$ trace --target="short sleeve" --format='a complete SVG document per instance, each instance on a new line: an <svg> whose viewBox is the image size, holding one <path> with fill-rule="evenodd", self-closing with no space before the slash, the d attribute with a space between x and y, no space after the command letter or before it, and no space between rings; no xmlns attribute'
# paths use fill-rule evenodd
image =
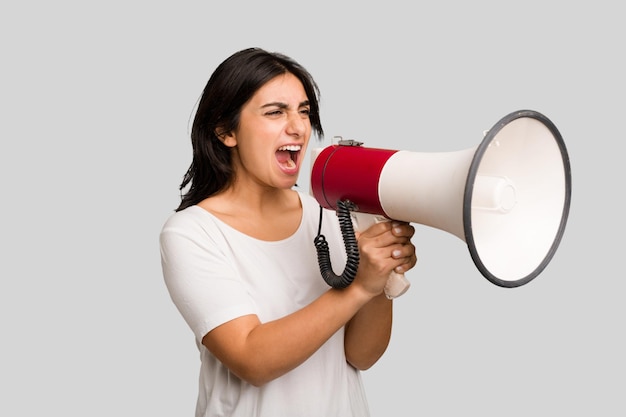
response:
<svg viewBox="0 0 626 417"><path fill-rule="evenodd" d="M165 282L172 300L199 342L209 331L223 323L244 315L256 314L256 308L240 278L228 252L228 246L220 230L208 214L200 212L201 208L193 206L172 215L165 223L159 237L162 269Z"/></svg>

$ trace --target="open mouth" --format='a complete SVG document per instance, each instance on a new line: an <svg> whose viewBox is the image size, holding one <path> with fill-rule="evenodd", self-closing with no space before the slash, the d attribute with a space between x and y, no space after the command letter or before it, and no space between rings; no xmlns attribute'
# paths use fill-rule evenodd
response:
<svg viewBox="0 0 626 417"><path fill-rule="evenodd" d="M281 166L287 169L292 169L296 168L299 156L302 146L298 145L286 145L281 147L277 150L276 155L278 161Z"/></svg>

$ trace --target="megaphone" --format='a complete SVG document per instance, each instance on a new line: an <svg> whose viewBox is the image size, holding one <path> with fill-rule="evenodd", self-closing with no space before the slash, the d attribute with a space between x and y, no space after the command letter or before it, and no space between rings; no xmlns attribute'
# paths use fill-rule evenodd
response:
<svg viewBox="0 0 626 417"><path fill-rule="evenodd" d="M571 169L565 143L556 126L545 115L532 110L521 110L506 115L491 128L477 147L453 152L424 153L389 149L369 148L354 140L344 141L314 151L311 169L311 193L322 207L334 210L350 211L354 221L354 213L426 225L452 234L466 242L473 262L482 275L495 285L509 288L518 287L531 281L543 271L555 254L565 229L571 201ZM396 290L386 292L389 299L403 294L410 284L402 277L389 277L396 280ZM332 286L346 286L349 282L326 279L327 271L324 279ZM345 219L341 232L349 233ZM355 242L344 234L344 241Z"/></svg>

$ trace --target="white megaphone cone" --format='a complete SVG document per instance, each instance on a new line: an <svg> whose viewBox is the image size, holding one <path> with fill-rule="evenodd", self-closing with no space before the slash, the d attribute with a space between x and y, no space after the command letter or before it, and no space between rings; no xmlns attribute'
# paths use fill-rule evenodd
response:
<svg viewBox="0 0 626 417"><path fill-rule="evenodd" d="M568 216L571 194L571 173L567 151L561 135L551 121L537 111L523 110L506 115L487 133L478 147L454 152L426 153L369 148L350 141L315 151L311 174L311 193L322 207L336 210L338 201L349 201L357 212L425 225L449 232L467 243L472 259L481 273L494 284L504 287L515 287L525 284L537 276L551 260L561 240ZM405 292L409 285L406 281L405 288L396 290L397 296Z"/></svg>

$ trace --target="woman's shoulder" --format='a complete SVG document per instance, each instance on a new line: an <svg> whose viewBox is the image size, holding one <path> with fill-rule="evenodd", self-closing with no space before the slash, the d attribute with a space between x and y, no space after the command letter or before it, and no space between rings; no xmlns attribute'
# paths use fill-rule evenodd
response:
<svg viewBox="0 0 626 417"><path fill-rule="evenodd" d="M308 222L315 225L315 229L318 229L320 221L322 222L325 232L329 232L329 228L333 228L337 231L339 231L339 226L337 214L334 210L323 207L321 205L312 195L299 191L303 209L303 218Z"/></svg>
<svg viewBox="0 0 626 417"><path fill-rule="evenodd" d="M297 190L296 192L299 194L300 200L303 206L312 207L318 207L319 205L315 198L308 193L303 191Z"/></svg>
<svg viewBox="0 0 626 417"><path fill-rule="evenodd" d="M197 232L204 234L219 227L219 223L212 214L197 205L193 205L179 211L172 213L165 221L161 230L161 234L172 232L185 235Z"/></svg>
<svg viewBox="0 0 626 417"><path fill-rule="evenodd" d="M201 208L195 205L193 205L179 211L176 211L168 216L164 223L164 227L169 226L183 225L189 223L197 222L200 217L202 217Z"/></svg>

